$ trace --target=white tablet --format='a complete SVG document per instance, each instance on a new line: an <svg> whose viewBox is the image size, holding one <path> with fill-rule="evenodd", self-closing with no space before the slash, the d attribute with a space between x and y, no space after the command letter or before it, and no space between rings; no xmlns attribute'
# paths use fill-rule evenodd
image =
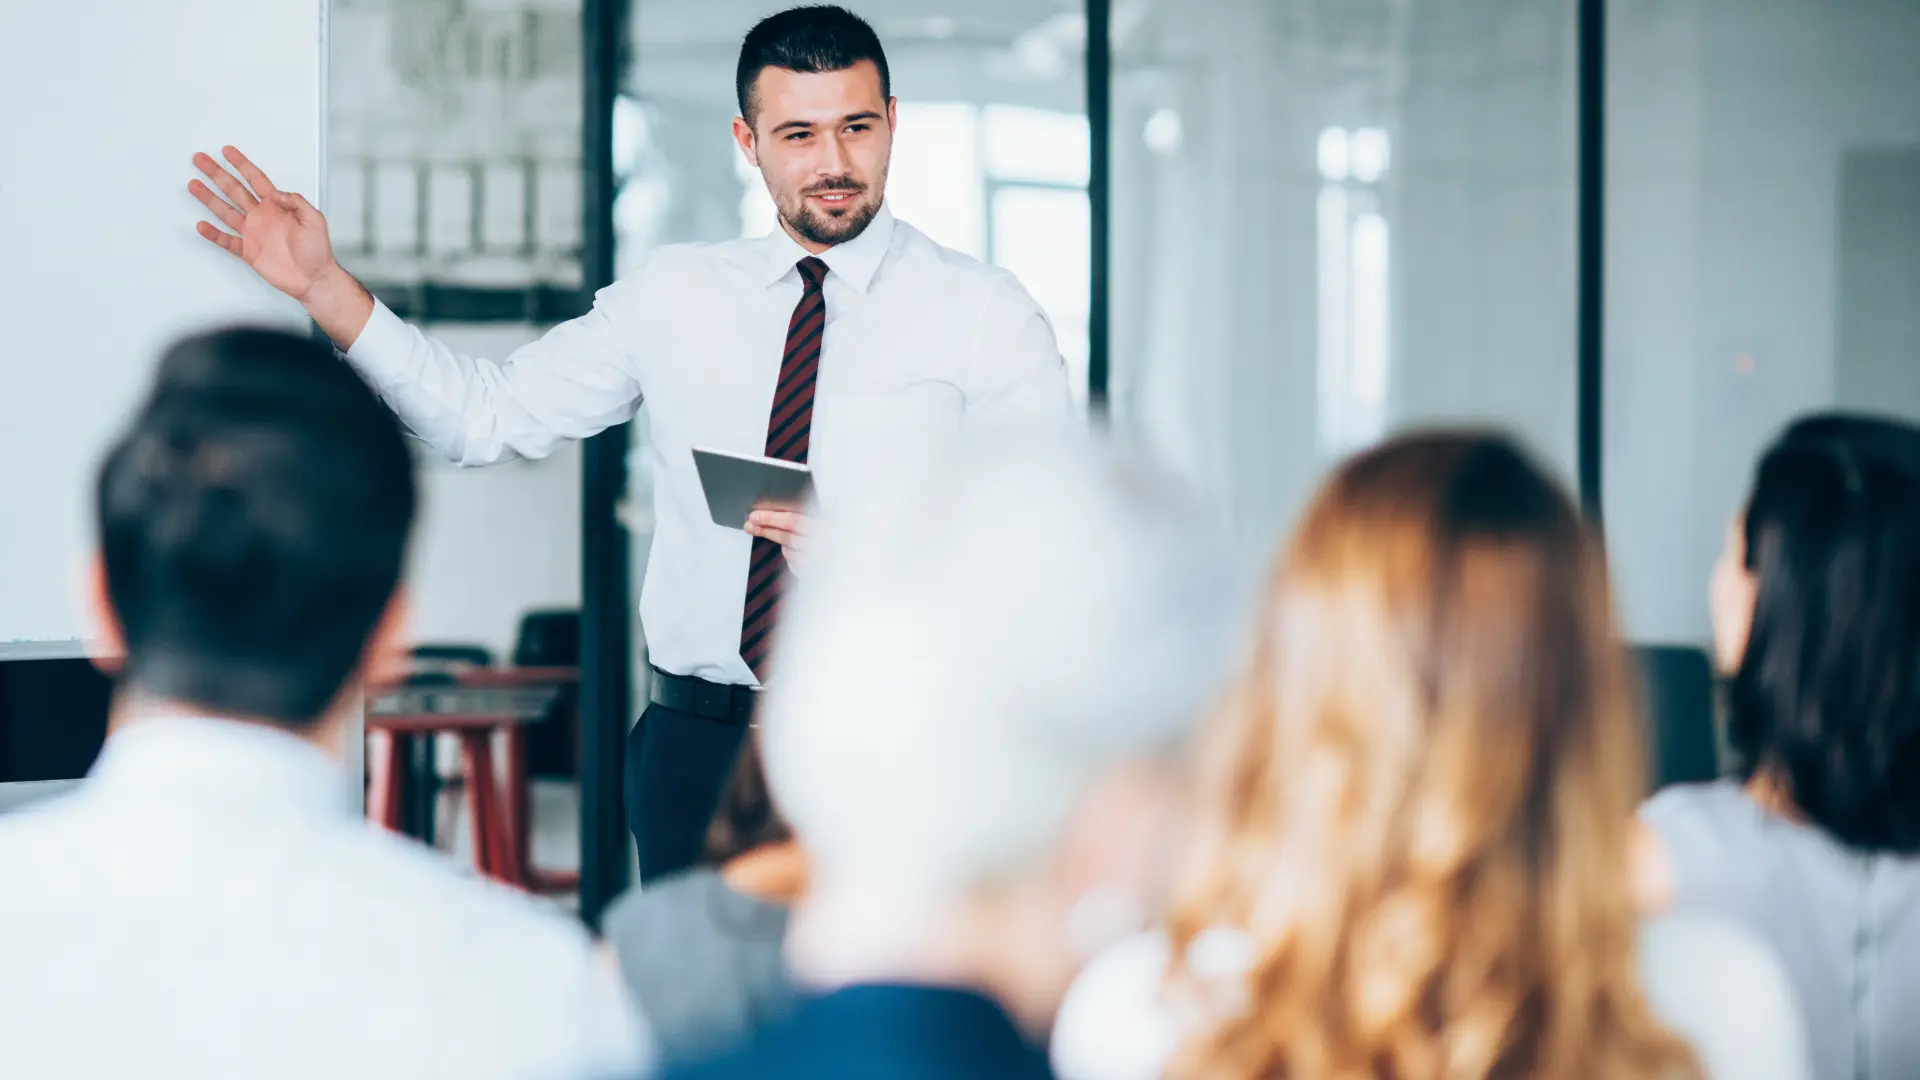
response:
<svg viewBox="0 0 1920 1080"><path fill-rule="evenodd" d="M811 472L807 465L759 456L742 455L705 447L695 447L692 452L713 523L727 528L744 529L748 515L756 508L767 505L798 509L804 506L812 492Z"/></svg>

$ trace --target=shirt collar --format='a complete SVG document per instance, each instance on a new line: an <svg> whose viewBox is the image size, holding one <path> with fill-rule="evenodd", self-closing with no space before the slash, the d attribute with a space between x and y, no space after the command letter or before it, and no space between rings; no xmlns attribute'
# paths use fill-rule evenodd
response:
<svg viewBox="0 0 1920 1080"><path fill-rule="evenodd" d="M350 816L353 808L345 769L319 749L289 733L265 725L191 717L157 717L133 723L111 735L89 774L89 788L109 797L131 796L149 807L191 805L227 814L276 814L318 818Z"/></svg>
<svg viewBox="0 0 1920 1080"><path fill-rule="evenodd" d="M828 265L831 274L838 277L862 293L867 292L891 244L895 220L884 201L868 225L855 239L831 247L817 256ZM763 246L766 253L765 283L770 286L795 273L796 263L811 255L777 222L774 228L765 238Z"/></svg>

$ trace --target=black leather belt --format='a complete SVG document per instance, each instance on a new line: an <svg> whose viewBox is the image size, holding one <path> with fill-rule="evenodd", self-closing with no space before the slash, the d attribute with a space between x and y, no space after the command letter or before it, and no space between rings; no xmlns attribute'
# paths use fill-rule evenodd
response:
<svg viewBox="0 0 1920 1080"><path fill-rule="evenodd" d="M695 677L676 675L653 667L649 698L651 702L666 708L712 720L744 725L752 722L759 694L755 687L720 684Z"/></svg>

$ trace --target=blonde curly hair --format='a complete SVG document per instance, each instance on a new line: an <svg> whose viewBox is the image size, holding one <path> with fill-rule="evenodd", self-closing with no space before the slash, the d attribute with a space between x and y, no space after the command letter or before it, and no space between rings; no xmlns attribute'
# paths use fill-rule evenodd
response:
<svg viewBox="0 0 1920 1080"><path fill-rule="evenodd" d="M1643 732L1628 664L1619 641L1600 547L1563 490L1506 437L1469 431L1403 436L1348 462L1319 491L1273 574L1256 644L1209 747L1201 837L1170 918L1177 958L1211 927L1231 926L1249 935L1255 956L1245 976L1223 980L1176 963L1169 990L1206 1016L1174 1064L1181 1077L1406 1080L1568 1080L1698 1076L1692 1051L1653 1017L1636 975L1636 912L1628 880L1632 817L1645 781Z"/></svg>

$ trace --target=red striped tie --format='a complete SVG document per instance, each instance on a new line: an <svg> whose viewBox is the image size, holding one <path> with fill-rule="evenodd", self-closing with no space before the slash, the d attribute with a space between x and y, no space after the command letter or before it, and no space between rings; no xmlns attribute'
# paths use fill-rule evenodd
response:
<svg viewBox="0 0 1920 1080"><path fill-rule="evenodd" d="M819 365L826 312L822 284L829 267L820 259L808 256L796 265L805 287L790 321L783 361L769 419L765 456L800 463L808 462L815 383ZM741 655L755 676L763 682L786 573L781 546L758 536L753 540L742 622Z"/></svg>

